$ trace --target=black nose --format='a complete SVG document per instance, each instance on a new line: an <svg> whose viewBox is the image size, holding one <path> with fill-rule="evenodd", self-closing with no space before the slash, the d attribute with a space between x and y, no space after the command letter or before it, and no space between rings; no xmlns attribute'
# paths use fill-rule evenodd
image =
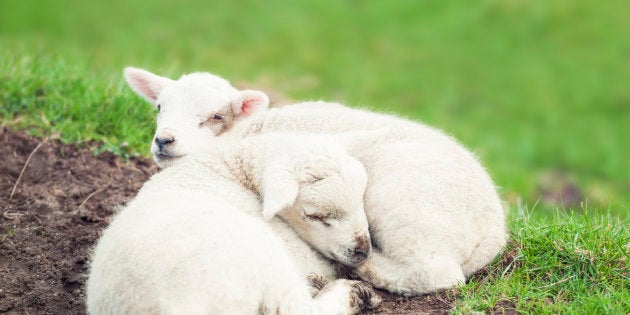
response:
<svg viewBox="0 0 630 315"><path fill-rule="evenodd" d="M157 137L155 138L155 142L160 150L162 150L164 146L174 142L175 141L174 137L168 136L164 136L166 137Z"/></svg>
<svg viewBox="0 0 630 315"><path fill-rule="evenodd" d="M362 260L368 259L367 258L369 254L369 248L368 250L360 248L355 248L354 253L355 258Z"/></svg>

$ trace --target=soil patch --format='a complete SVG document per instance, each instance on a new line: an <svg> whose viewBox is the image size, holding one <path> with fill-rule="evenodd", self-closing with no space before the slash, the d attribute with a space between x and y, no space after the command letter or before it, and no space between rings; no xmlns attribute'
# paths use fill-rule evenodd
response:
<svg viewBox="0 0 630 315"><path fill-rule="evenodd" d="M0 313L17 314L85 314L84 291L89 253L117 207L124 203L134 196L142 185L158 169L150 159L134 158L126 162L108 152L95 156L92 152L97 143L86 143L79 145L66 145L57 140L43 140L0 127L0 240ZM456 298L454 292L448 291L409 299L382 292L383 303L374 314L444 314L451 309Z"/></svg>
<svg viewBox="0 0 630 315"><path fill-rule="evenodd" d="M84 314L84 286L89 251L99 236L116 207L132 197L157 168L150 160L133 158L127 164L109 152L94 157L91 149L96 143L87 143L80 146L63 145L59 140L42 140L0 128L0 215L0 313L33 314ZM29 163L24 167L29 156Z"/></svg>

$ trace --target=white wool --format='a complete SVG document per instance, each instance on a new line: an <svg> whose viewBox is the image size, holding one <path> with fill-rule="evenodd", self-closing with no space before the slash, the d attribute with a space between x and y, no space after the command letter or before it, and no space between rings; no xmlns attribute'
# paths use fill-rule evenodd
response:
<svg viewBox="0 0 630 315"><path fill-rule="evenodd" d="M368 261L356 270L357 275L376 286L402 295L416 295L464 284L465 278L488 264L504 248L507 238L504 211L495 186L477 158L452 138L435 129L397 117L320 102L308 102L261 112L235 125L231 132L241 137L271 132L332 133L387 127L390 134L373 139L373 146L353 155L363 164L368 174L368 185L365 196L365 210L369 221L371 237L376 246Z"/></svg>
<svg viewBox="0 0 630 315"><path fill-rule="evenodd" d="M135 198L117 214L109 227L105 230L94 251L87 283L87 305L89 314L149 313L164 314L274 313L285 314L348 314L360 311L362 306L374 306L379 302L360 282L336 279L313 299L306 277L307 272L317 272L332 278L334 271L330 263L306 244L282 221L276 218L264 222L259 197L255 190L262 186L270 164L284 154L276 143L280 141L293 150L286 160L296 168L309 158L333 159L346 153L342 149L316 153L298 148L305 147L311 150L323 145L314 141L310 144L295 143L296 137L274 135L255 137L231 147L204 154L193 154L155 175L146 183ZM367 231L367 224L362 207L355 212L363 216L363 225L357 228ZM361 170L353 169L348 177L360 181ZM331 242L354 241L354 232L349 237L332 239ZM297 182L304 174L297 172L293 180ZM340 161L340 168L345 169L344 161Z"/></svg>
<svg viewBox="0 0 630 315"><path fill-rule="evenodd" d="M313 133L337 133L388 128L387 134L375 137L371 145L364 145L364 150L354 150L351 154L362 162L368 174L368 183L364 201L372 239L377 246L366 263L356 269L357 275L377 286L403 295L415 295L455 286L464 282L465 278L489 263L504 247L507 237L504 212L496 188L484 168L475 156L451 137L433 128L398 117L345 107L339 104L320 102L308 102L266 111L267 102L260 92L210 89L204 87L190 90L193 81L220 80L205 74L193 74L187 77L188 82L178 81L167 85L156 97L163 107L177 108L181 116L162 113L161 118L177 121L173 124L186 131L177 132L169 151L182 156L205 148L195 148L187 144L192 139L204 139L204 144L210 147L219 146L258 134L278 132ZM206 117L228 112L228 118L209 126L187 123L193 117ZM233 112L233 108L248 108L244 113ZM159 116L157 132L168 125L161 123ZM252 101L247 102L238 96L249 95ZM291 225L298 231L302 227Z"/></svg>

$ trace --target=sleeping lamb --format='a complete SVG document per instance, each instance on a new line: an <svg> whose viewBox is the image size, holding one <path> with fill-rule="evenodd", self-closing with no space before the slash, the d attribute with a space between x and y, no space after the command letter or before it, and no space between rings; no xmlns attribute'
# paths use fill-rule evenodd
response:
<svg viewBox="0 0 630 315"><path fill-rule="evenodd" d="M504 211L493 182L475 156L452 138L433 128L393 116L349 108L339 104L310 102L266 110L268 99L263 92L249 90L237 91L226 80L208 73L195 73L183 76L176 81L136 68L127 68L124 75L134 91L156 106L159 111L152 151L157 162L164 165L194 152L201 152L254 135L275 132L322 133L334 133L387 127L389 132L374 139L372 145L353 155L365 165L369 180L364 200L373 244L376 248L366 262L354 271L359 277L389 291L409 296L430 292L459 285L470 275L490 262L504 247L507 237Z"/></svg>
<svg viewBox="0 0 630 315"><path fill-rule="evenodd" d="M328 284L314 298L304 269L325 263L324 269L331 267L278 219L270 225L261 218L261 212L270 217L280 211L300 212L292 218L306 229L315 228L320 237L314 246L324 253L352 265L362 262L370 251L367 223L362 205L362 198L367 179L361 164L349 156L343 147L333 144L330 137L316 137L261 135L204 153L192 154L152 177L133 200L118 213L94 249L86 291L88 314L257 314L349 314L377 306L380 300L365 282L338 279ZM258 194L254 191L260 191L265 201L262 210ZM322 285L322 278L315 278L317 285Z"/></svg>

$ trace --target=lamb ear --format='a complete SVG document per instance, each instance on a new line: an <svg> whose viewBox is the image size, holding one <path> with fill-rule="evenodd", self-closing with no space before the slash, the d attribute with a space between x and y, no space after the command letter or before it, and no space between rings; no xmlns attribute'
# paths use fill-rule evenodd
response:
<svg viewBox="0 0 630 315"><path fill-rule="evenodd" d="M168 78L159 76L148 71L142 69L131 67L124 68L124 76L127 82L134 92L148 101L152 104L156 105L156 102L161 92L166 86L174 81Z"/></svg>
<svg viewBox="0 0 630 315"><path fill-rule="evenodd" d="M233 111L235 117L244 117L259 109L264 109L268 107L269 103L269 99L267 95L263 92L254 90L243 90L237 92L236 96L232 99L231 103Z"/></svg>
<svg viewBox="0 0 630 315"><path fill-rule="evenodd" d="M277 165L268 168L264 173L262 181L262 185L263 189L262 193L263 201L263 217L267 220L271 219L281 211L293 205L297 198L299 190L298 184L293 174L287 169L281 166L278 162Z"/></svg>
<svg viewBox="0 0 630 315"><path fill-rule="evenodd" d="M357 155L373 146L378 144L383 138L391 132L390 128L384 127L372 130L353 131L341 133L335 135L335 139L340 143L345 146L349 154L354 156Z"/></svg>

